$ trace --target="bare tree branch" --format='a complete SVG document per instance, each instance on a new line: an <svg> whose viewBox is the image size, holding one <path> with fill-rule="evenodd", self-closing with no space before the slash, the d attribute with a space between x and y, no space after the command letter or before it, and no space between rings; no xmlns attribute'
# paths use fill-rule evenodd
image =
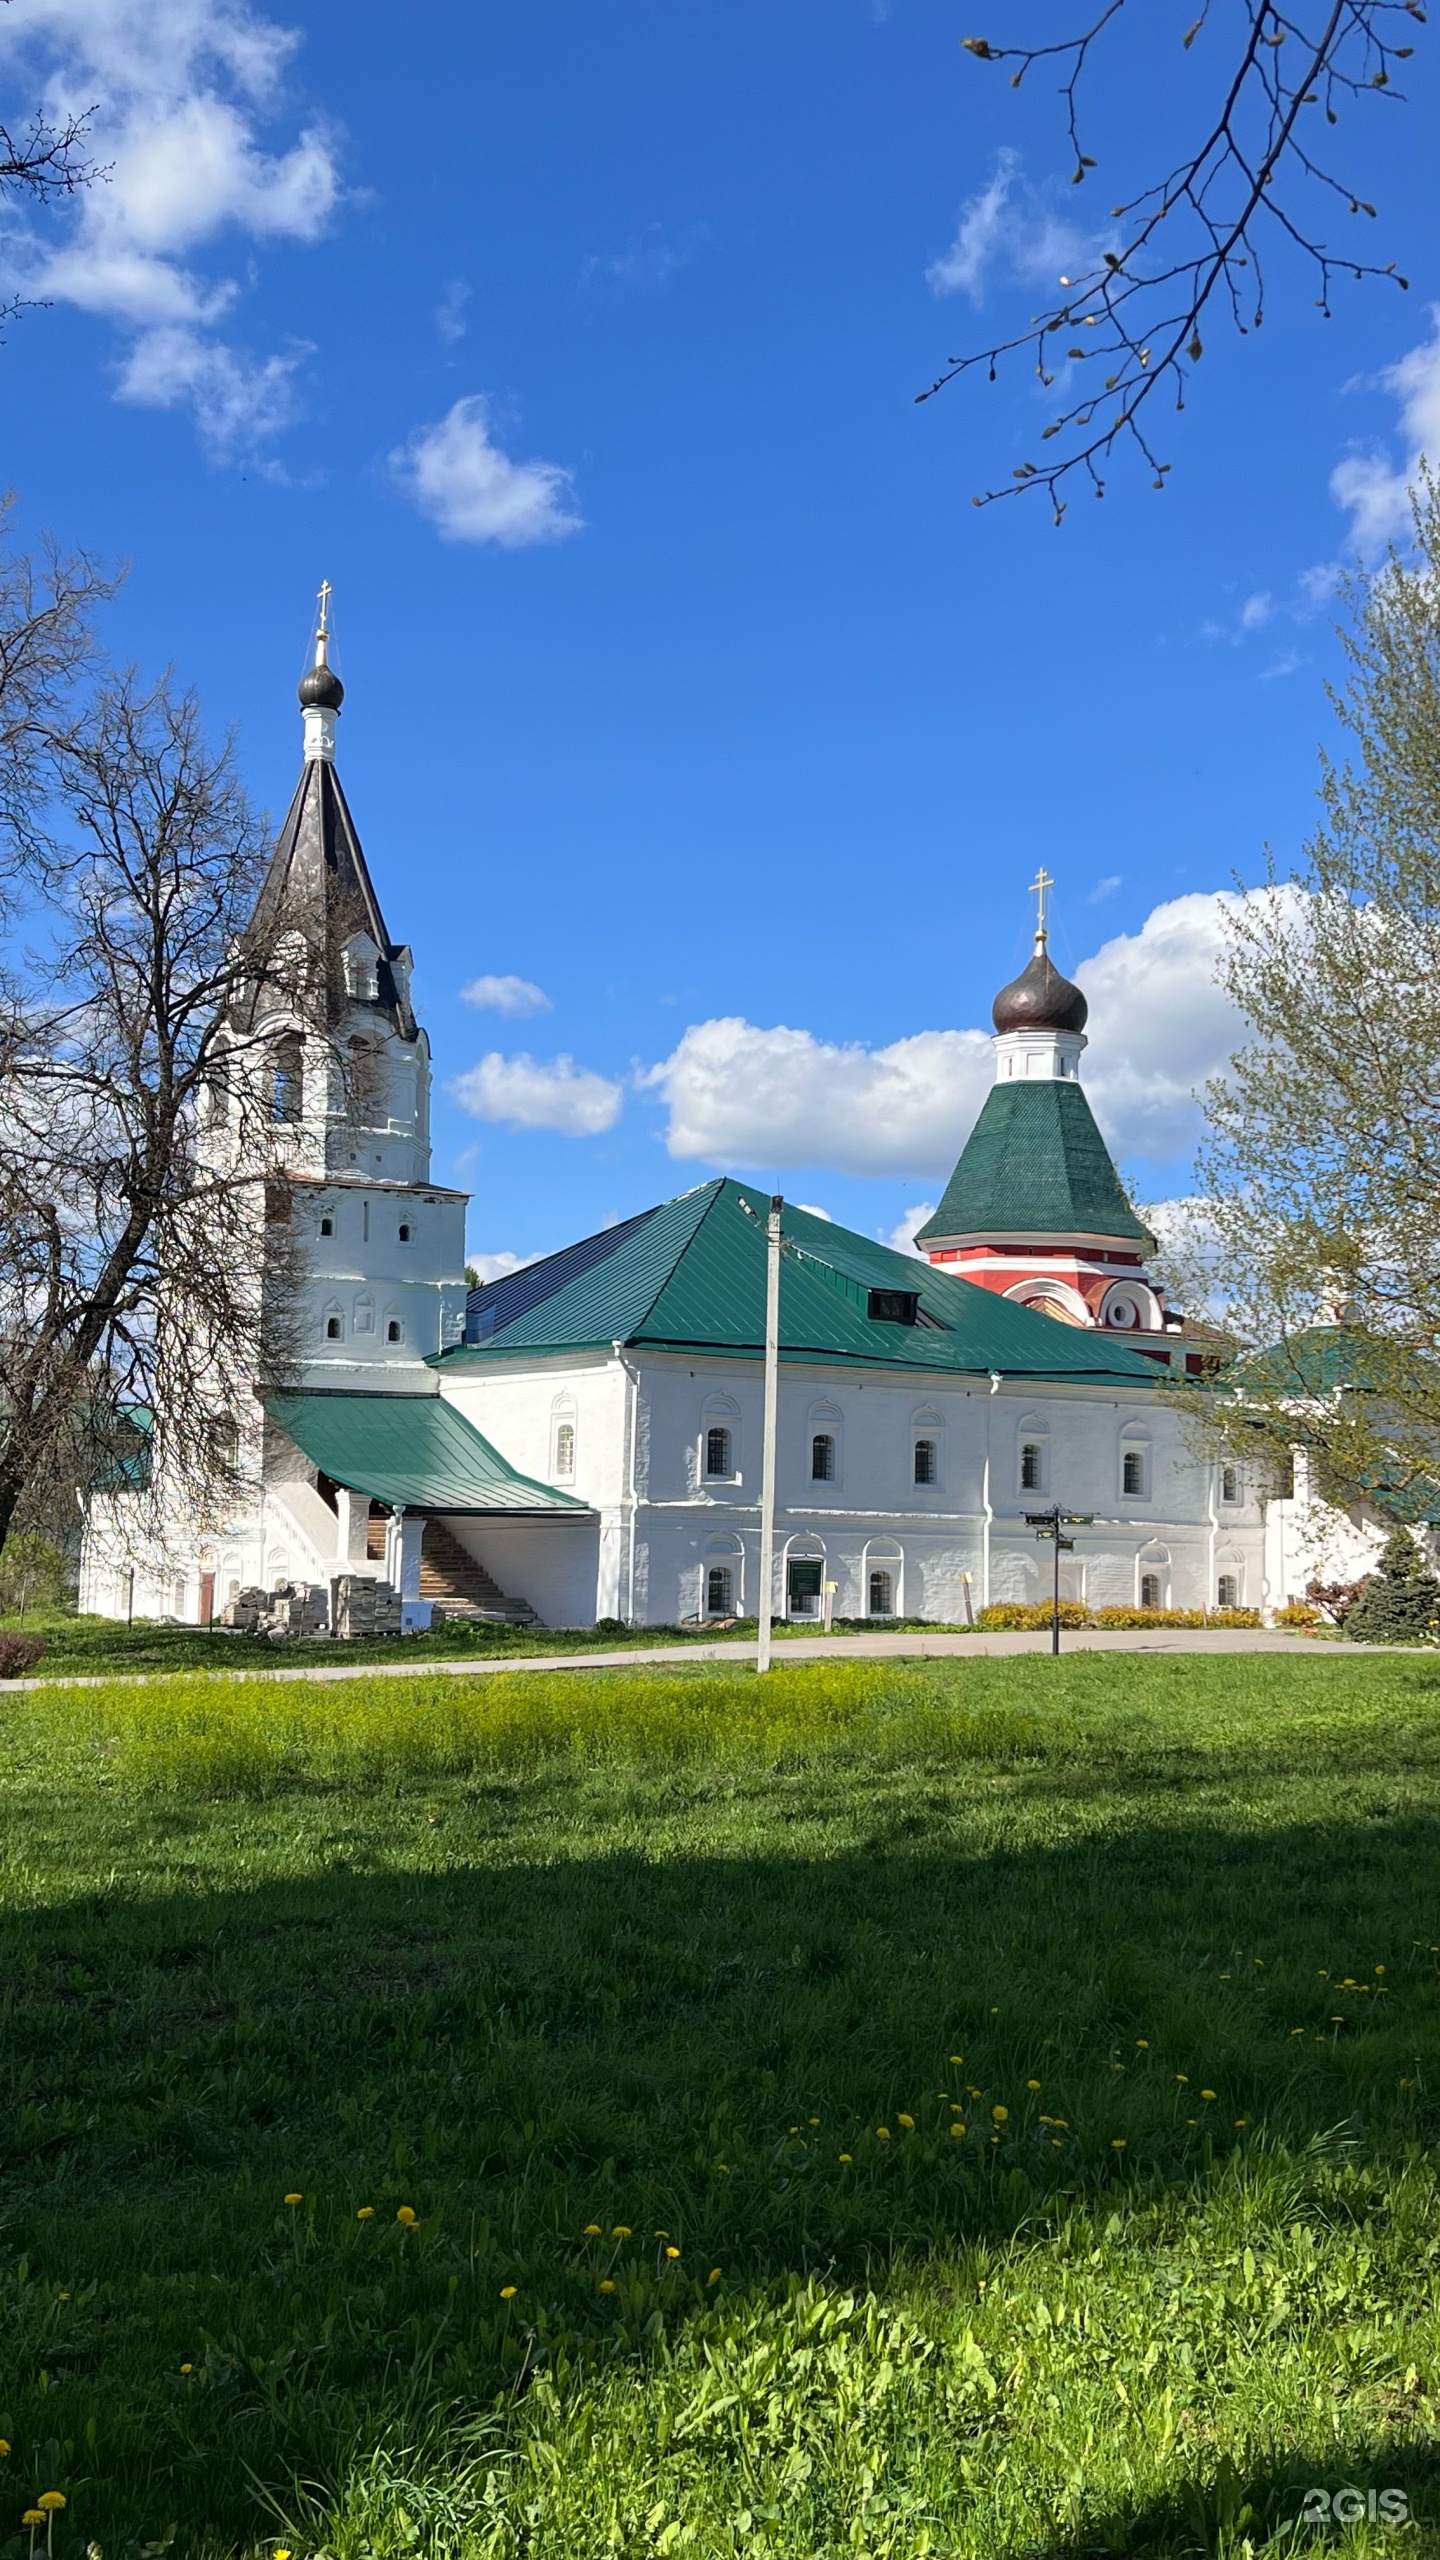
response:
<svg viewBox="0 0 1440 2560"><path fill-rule="evenodd" d="M1171 464L1158 456L1151 408L1162 385L1183 411L1189 376L1205 350L1202 327L1215 303L1244 335L1264 322L1266 291L1263 259L1272 244L1295 251L1314 271L1317 307L1328 317L1335 280L1383 277L1407 288L1393 261L1382 265L1330 244L1288 189L1316 186L1350 219L1375 219L1375 210L1321 159L1310 138L1316 110L1333 127L1343 105L1366 95L1398 101L1391 73L1414 49L1396 40L1407 22L1425 22L1420 0L1322 0L1293 14L1275 0L1242 0L1243 38L1201 139L1169 172L1111 208L1110 220L1125 227L1080 276L1058 279L1065 296L1008 337L950 360L919 401L981 366L993 382L1004 359L1029 355L1042 386L1060 390L1060 406L1039 437L1042 445L1061 440L1053 457L1022 461L1004 484L974 497L976 506L1043 488L1060 523L1074 475L1103 497L1102 468L1121 447L1135 451L1162 489ZM1097 166L1082 137L1081 92L1095 49L1126 3L1106 0L1094 22L1076 37L1038 47L993 46L982 36L962 40L980 62L1012 62L1015 89L1042 62L1059 65L1075 185ZM1208 27L1209 0L1180 40L1186 52Z"/></svg>

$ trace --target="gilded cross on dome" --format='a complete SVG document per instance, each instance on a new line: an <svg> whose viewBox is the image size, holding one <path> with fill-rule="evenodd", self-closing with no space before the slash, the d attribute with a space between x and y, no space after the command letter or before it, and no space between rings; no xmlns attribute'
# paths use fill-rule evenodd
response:
<svg viewBox="0 0 1440 2560"><path fill-rule="evenodd" d="M322 580L318 593L319 617L317 636L323 638L328 637L328 606L333 591L330 581Z"/></svg>
<svg viewBox="0 0 1440 2560"><path fill-rule="evenodd" d="M1041 864L1036 880L1029 885L1029 892L1037 896L1037 911L1036 926L1037 940L1046 938L1046 891L1057 884Z"/></svg>

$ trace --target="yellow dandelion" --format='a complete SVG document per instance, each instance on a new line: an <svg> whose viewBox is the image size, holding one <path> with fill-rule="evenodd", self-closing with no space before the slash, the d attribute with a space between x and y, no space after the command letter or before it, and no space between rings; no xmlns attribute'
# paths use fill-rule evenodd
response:
<svg viewBox="0 0 1440 2560"><path fill-rule="evenodd" d="M992 2006L989 2013L993 2016L998 2014L998 2006Z"/></svg>
<svg viewBox="0 0 1440 2560"><path fill-rule="evenodd" d="M843 2152L838 2156L840 2164L845 2165L851 2165L853 2156L847 2152Z"/></svg>
<svg viewBox="0 0 1440 2560"><path fill-rule="evenodd" d="M958 2139L964 2137L967 2129L964 2122L952 2122L950 2130L952 2138Z"/></svg>
<svg viewBox="0 0 1440 2560"><path fill-rule="evenodd" d="M601 2226L592 2222L585 2226L583 2236L589 2237L594 2236L600 2236Z"/></svg>
<svg viewBox="0 0 1440 2560"><path fill-rule="evenodd" d="M296 2206L303 2202L303 2195L301 2191L292 2191L285 2194L283 2201L290 2208Z"/></svg>
<svg viewBox="0 0 1440 2560"><path fill-rule="evenodd" d="M368 2206L356 2209L356 2217L359 2221L363 2221L374 2218L374 2208Z"/></svg>
<svg viewBox="0 0 1440 2560"><path fill-rule="evenodd" d="M876 2138L880 2140L887 2141L891 2139L889 2128L882 2125L876 2129Z"/></svg>
<svg viewBox="0 0 1440 2560"><path fill-rule="evenodd" d="M1031 2078L1026 2081L1027 2089L1033 2092L1038 2092L1041 2086L1041 2084L1038 2079Z"/></svg>
<svg viewBox="0 0 1440 2560"><path fill-rule="evenodd" d="M602 2279L599 2289L603 2293L613 2293L616 2288L613 2279Z"/></svg>
<svg viewBox="0 0 1440 2560"><path fill-rule="evenodd" d="M500 2289L500 2299L508 2301L515 2297L517 2289L514 2285L508 2285Z"/></svg>
<svg viewBox="0 0 1440 2560"><path fill-rule="evenodd" d="M1127 2143L1126 2138L1113 2138L1110 2147L1118 2150L1127 2147Z"/></svg>
<svg viewBox="0 0 1440 2560"><path fill-rule="evenodd" d="M179 2369L182 2375L190 2375L193 2371L193 2363L189 2362L183 2362Z"/></svg>
<svg viewBox="0 0 1440 2560"><path fill-rule="evenodd" d="M962 2066L964 2057L959 2054L952 2054L949 2058L951 2065L957 2067Z"/></svg>
<svg viewBox="0 0 1440 2560"><path fill-rule="evenodd" d="M624 2238L632 2236L631 2226L616 2225L612 2227L612 2236L619 2238Z"/></svg>
<svg viewBox="0 0 1440 2560"><path fill-rule="evenodd" d="M1248 2125L1249 2119L1235 2119L1235 2129L1245 2129Z"/></svg>
<svg viewBox="0 0 1440 2560"><path fill-rule="evenodd" d="M1384 1964L1378 1964L1374 1967L1374 1971L1377 1976L1382 1976L1386 1973L1386 1968Z"/></svg>
<svg viewBox="0 0 1440 2560"><path fill-rule="evenodd" d="M962 2101L950 2100L948 2102L952 2113L957 2114L963 2113Z"/></svg>
<svg viewBox="0 0 1440 2560"><path fill-rule="evenodd" d="M996 2104L991 2108L992 2122L998 2125L1008 2122L1008 2110L1005 2106Z"/></svg>
<svg viewBox="0 0 1440 2560"><path fill-rule="evenodd" d="M22 2525L29 2527L36 2527L44 2524L46 2520L44 2512L37 2508L31 2508L26 2510L22 2516Z"/></svg>
<svg viewBox="0 0 1440 2560"><path fill-rule="evenodd" d="M717 2168L717 2173L726 2174L730 2174L729 2164L722 2161L716 2164Z"/></svg>
<svg viewBox="0 0 1440 2560"><path fill-rule="evenodd" d="M898 2115L897 2120L901 2127L908 2130L914 2128L914 2118L908 2114L903 2112Z"/></svg>
<svg viewBox="0 0 1440 2560"><path fill-rule="evenodd" d="M1183 2085L1188 2085L1188 2075L1178 2072L1175 2076L1178 2084Z"/></svg>
<svg viewBox="0 0 1440 2560"><path fill-rule="evenodd" d="M1142 2050L1149 2050L1148 2039L1141 2038L1136 2040L1137 2049Z"/></svg>
<svg viewBox="0 0 1440 2560"><path fill-rule="evenodd" d="M657 2227L653 2235L663 2240L670 2238L667 2230Z"/></svg>
<svg viewBox="0 0 1440 2560"><path fill-rule="evenodd" d="M664 2254L668 2260L677 2260L681 2254L680 2248L672 2244L666 2247Z"/></svg>
<svg viewBox="0 0 1440 2560"><path fill-rule="evenodd" d="M40 2509L49 2513L61 2511L66 2507L67 2501L64 2494L54 2490L40 2494L37 2504Z"/></svg>
<svg viewBox="0 0 1440 2560"><path fill-rule="evenodd" d="M282 2547L274 2550L271 2556L271 2560L293 2560L289 2548Z"/></svg>
<svg viewBox="0 0 1440 2560"><path fill-rule="evenodd" d="M399 2223L407 2228L415 2226L418 2218L414 2209L407 2205L398 2208L396 2218Z"/></svg>
<svg viewBox="0 0 1440 2560"><path fill-rule="evenodd" d="M1209 2101L1213 2101L1217 2093L1212 2089L1206 2088L1202 2088L1201 2094L1202 2100Z"/></svg>
<svg viewBox="0 0 1440 2560"><path fill-rule="evenodd" d="M0 2459L8 2457L11 2451L10 2441L0 2437Z"/></svg>
<svg viewBox="0 0 1440 2560"><path fill-rule="evenodd" d="M717 2266L711 2270L707 2280L708 2284L713 2285L721 2280L722 2270Z"/></svg>
<svg viewBox="0 0 1440 2560"><path fill-rule="evenodd" d="M807 2120L812 2128L818 2128L822 2120L817 2116L811 2116Z"/></svg>
<svg viewBox="0 0 1440 2560"><path fill-rule="evenodd" d="M1051 2135L1051 2139L1052 2147L1061 2148L1064 2146L1059 2137Z"/></svg>

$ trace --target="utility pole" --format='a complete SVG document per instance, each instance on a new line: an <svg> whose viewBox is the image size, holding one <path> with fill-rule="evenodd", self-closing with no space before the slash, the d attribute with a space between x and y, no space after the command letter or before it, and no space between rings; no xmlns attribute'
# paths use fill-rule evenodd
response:
<svg viewBox="0 0 1440 2560"><path fill-rule="evenodd" d="M758 1615L757 1674L767 1673L771 1665L771 1645L777 1416L782 1195L771 1196L767 1226L766 1320L764 1366L764 1401Z"/></svg>
<svg viewBox="0 0 1440 2560"><path fill-rule="evenodd" d="M1034 1528L1038 1541L1054 1541L1054 1563L1052 1618L1052 1656L1060 1654L1060 1560L1062 1553L1073 1551L1075 1540L1062 1534L1067 1527L1091 1524L1095 1515L1079 1515L1063 1512L1057 1503L1042 1512L1025 1515L1027 1524Z"/></svg>

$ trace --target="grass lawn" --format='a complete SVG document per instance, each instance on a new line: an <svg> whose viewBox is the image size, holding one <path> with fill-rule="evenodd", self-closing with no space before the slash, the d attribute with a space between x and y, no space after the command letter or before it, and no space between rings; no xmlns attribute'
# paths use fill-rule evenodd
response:
<svg viewBox="0 0 1440 2560"><path fill-rule="evenodd" d="M26 2551L21 2511L53 2489L61 2560L292 2552L297 2560L589 2560L605 2553L888 2560L963 2554L1440 2552L1440 1663L1426 1658L1097 1657L913 1665L787 1664L764 1685L727 1668L271 1689L200 1678L5 1697L0 1831L0 2556ZM1358 2521L1303 2524L1309 2494L1350 2490Z"/></svg>

